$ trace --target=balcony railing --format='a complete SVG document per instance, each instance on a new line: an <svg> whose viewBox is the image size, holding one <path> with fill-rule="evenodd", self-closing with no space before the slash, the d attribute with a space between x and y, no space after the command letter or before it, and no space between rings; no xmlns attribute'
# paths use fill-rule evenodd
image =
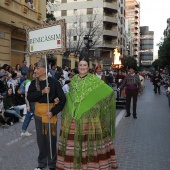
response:
<svg viewBox="0 0 170 170"><path fill-rule="evenodd" d="M117 30L108 30L104 29L103 31L103 35L106 35L116 37L118 36L118 34Z"/></svg>
<svg viewBox="0 0 170 170"><path fill-rule="evenodd" d="M103 21L114 23L117 23L117 18L115 17L108 16L104 16L103 19Z"/></svg>
<svg viewBox="0 0 170 170"><path fill-rule="evenodd" d="M113 10L118 10L118 7L116 2L108 3L110 2L104 2L103 5L104 8L115 9Z"/></svg>

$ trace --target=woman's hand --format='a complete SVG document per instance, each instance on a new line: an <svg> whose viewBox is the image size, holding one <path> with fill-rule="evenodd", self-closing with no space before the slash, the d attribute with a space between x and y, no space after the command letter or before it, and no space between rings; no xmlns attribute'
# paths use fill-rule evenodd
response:
<svg viewBox="0 0 170 170"><path fill-rule="evenodd" d="M27 111L30 111L30 106L27 106Z"/></svg>

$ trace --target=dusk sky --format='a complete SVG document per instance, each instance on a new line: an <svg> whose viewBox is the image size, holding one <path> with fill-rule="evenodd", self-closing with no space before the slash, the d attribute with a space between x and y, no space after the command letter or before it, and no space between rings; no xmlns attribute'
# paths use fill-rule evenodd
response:
<svg viewBox="0 0 170 170"><path fill-rule="evenodd" d="M149 26L149 30L152 31L154 31L154 56L157 55L158 51L158 46L155 45L158 44L163 36L163 33L167 26L167 19L170 18L170 0L162 0L158 1L154 0L138 0L140 3L140 26Z"/></svg>

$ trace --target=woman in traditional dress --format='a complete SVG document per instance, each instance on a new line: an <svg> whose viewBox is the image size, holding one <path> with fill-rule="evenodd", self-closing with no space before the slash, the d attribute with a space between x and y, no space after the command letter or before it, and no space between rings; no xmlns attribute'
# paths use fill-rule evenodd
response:
<svg viewBox="0 0 170 170"><path fill-rule="evenodd" d="M61 170L87 170L89 169L106 170L116 169L117 167L115 152L113 145L113 141L115 133L115 105L116 105L114 93L112 88L111 88L105 83L95 75L88 72L89 68L88 61L82 59L79 63L78 68L79 74L75 75L71 80L70 89L68 93L66 93L67 101L63 111L62 112L62 121L59 142L57 160L56 167Z"/></svg>

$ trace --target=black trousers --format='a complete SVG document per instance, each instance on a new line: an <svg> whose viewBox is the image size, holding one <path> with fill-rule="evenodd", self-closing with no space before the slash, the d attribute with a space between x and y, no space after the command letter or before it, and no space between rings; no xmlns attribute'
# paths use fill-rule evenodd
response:
<svg viewBox="0 0 170 170"><path fill-rule="evenodd" d="M52 135L51 136L52 153L52 158L51 160L50 151L50 146L49 137L49 133L45 134L42 134L42 118L38 116L35 115L35 122L37 137L37 142L39 150L38 162L38 166L41 167L46 167L48 165L49 168L55 168L56 166L56 160L57 154L56 156L57 149L56 144L57 146L57 137ZM57 126L56 124L56 128L57 130ZM57 135L57 132L56 133Z"/></svg>
<svg viewBox="0 0 170 170"><path fill-rule="evenodd" d="M156 95L157 91L160 95L160 86L156 84L154 84L154 91Z"/></svg>
<svg viewBox="0 0 170 170"><path fill-rule="evenodd" d="M0 117L0 122L3 124L7 123L9 125L12 123L10 122L14 122L15 116L15 115L5 112L4 115L6 119L7 117L6 121L2 116L1 114Z"/></svg>
<svg viewBox="0 0 170 170"><path fill-rule="evenodd" d="M130 113L131 99L133 96L133 115L136 116L136 111L137 103L138 89L130 90L132 89L127 89L126 92L126 111L128 115L132 114Z"/></svg>

